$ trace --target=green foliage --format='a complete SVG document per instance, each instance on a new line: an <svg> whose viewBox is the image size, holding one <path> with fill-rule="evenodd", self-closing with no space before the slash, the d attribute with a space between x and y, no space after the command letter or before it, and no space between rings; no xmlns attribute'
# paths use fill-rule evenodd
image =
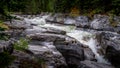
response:
<svg viewBox="0 0 120 68"><path fill-rule="evenodd" d="M1 53L0 54L0 68L6 68L7 67L14 61L15 57L10 55L11 54L9 54L5 52Z"/></svg>
<svg viewBox="0 0 120 68"><path fill-rule="evenodd" d="M9 38L9 36L3 33L0 33L0 40L8 40Z"/></svg>
<svg viewBox="0 0 120 68"><path fill-rule="evenodd" d="M8 26L3 23L3 21L0 21L0 31L5 31L7 28L8 30ZM3 33L0 33L0 40L8 40L9 36Z"/></svg>
<svg viewBox="0 0 120 68"><path fill-rule="evenodd" d="M14 47L17 51L18 50L24 51L24 49L28 49L28 40L27 40L23 38L21 38L18 42L14 43Z"/></svg>
<svg viewBox="0 0 120 68"><path fill-rule="evenodd" d="M110 12L118 15L119 13L120 15L120 10L119 12L120 6L120 0L103 0L105 1L101 0L1 0L0 3L0 13L5 14L6 14L6 11L13 12L20 12L32 14L36 14L42 12L71 12L71 8L76 7L81 11L81 14L86 13L88 13L92 11L95 11L95 13L103 13Z"/></svg>

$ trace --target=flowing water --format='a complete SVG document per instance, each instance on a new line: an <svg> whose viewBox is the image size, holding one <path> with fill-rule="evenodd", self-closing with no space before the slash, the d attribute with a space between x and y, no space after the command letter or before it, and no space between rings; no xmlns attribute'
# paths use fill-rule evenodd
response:
<svg viewBox="0 0 120 68"><path fill-rule="evenodd" d="M97 39L94 37L97 35L84 31L76 30L76 27L75 26L65 25L60 25L50 24L46 23L45 18L46 20L47 16L43 16L42 18L38 17L31 19L24 18L26 19L24 20L31 22L32 24L36 24L38 26L33 28L35 29L39 29L39 27L50 28L52 28L62 30L67 32L67 34L65 35L67 35L74 38L80 42L81 43L87 46L92 50L95 55L95 59L96 58L98 62L103 63L107 63L108 65L108 63L103 57L103 56L98 53L98 48L100 48L96 45L98 45Z"/></svg>

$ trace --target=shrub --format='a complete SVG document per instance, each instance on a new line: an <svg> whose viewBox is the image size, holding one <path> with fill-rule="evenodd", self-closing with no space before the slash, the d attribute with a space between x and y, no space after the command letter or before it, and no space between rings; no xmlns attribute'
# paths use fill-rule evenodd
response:
<svg viewBox="0 0 120 68"><path fill-rule="evenodd" d="M0 68L6 68L7 67L14 61L15 57L10 55L9 53L3 52L4 53L0 53Z"/></svg>

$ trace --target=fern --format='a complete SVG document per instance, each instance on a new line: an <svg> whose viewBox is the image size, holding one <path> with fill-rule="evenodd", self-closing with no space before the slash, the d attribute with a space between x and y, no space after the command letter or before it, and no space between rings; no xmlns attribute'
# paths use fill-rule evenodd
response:
<svg viewBox="0 0 120 68"><path fill-rule="evenodd" d="M28 40L24 39L25 38L20 38L20 40L18 42L14 43L14 48L17 50L22 50L22 51L26 49L28 49Z"/></svg>

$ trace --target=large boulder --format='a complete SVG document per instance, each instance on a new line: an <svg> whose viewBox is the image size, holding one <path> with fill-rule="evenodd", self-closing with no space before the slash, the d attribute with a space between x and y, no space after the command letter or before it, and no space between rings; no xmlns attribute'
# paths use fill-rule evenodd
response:
<svg viewBox="0 0 120 68"><path fill-rule="evenodd" d="M67 42L55 42L54 44L58 50L59 51L60 51L65 58L66 60L66 62L68 66L68 68L73 68L71 67L78 68L79 64L78 62L82 61L83 59L84 61L84 52L81 46L83 45L81 44L76 42L76 44L74 40L73 42L69 40L69 42L65 41Z"/></svg>
<svg viewBox="0 0 120 68"><path fill-rule="evenodd" d="M94 18L90 25L91 27L91 28L99 30L109 30L113 28L111 27L110 26L109 16L101 15L94 15Z"/></svg>
<svg viewBox="0 0 120 68"><path fill-rule="evenodd" d="M118 68L120 67L120 57L119 59L120 55L120 35L119 34L110 32L111 33L106 32L108 33L102 33L103 37L102 41L102 45L100 46L102 46L106 57L112 64Z"/></svg>

